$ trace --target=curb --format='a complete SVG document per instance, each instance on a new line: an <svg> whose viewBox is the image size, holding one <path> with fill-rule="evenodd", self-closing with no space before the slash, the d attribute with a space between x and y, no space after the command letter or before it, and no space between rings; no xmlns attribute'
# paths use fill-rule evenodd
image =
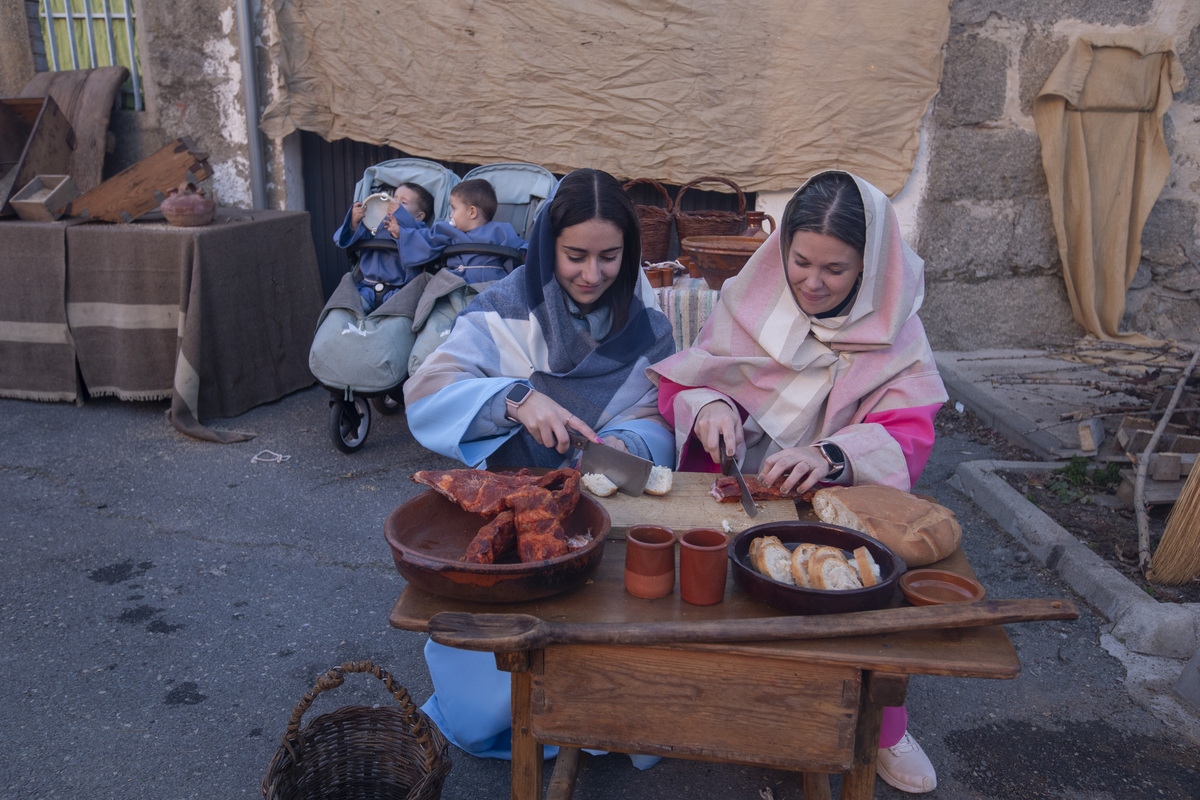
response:
<svg viewBox="0 0 1200 800"><path fill-rule="evenodd" d="M1154 656L1187 659L1200 652L1200 604L1164 604L1154 600L1014 489L995 472L1002 470L1052 470L1062 466L1062 462L1015 462L986 460L960 463L956 472L967 495L1002 527L1025 545L1034 556L1113 623L1112 633L1132 651Z"/></svg>

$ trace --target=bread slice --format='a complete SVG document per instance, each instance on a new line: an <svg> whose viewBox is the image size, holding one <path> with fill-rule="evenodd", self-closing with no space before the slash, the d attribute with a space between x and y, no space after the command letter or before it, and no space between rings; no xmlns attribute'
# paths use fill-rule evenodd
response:
<svg viewBox="0 0 1200 800"><path fill-rule="evenodd" d="M808 572L808 563L811 556L820 546L812 543L801 543L792 551L791 570L795 585L811 589L811 584Z"/></svg>
<svg viewBox="0 0 1200 800"><path fill-rule="evenodd" d="M611 495L617 491L618 487L605 475L601 473L587 473L582 476L581 481L584 488L593 495L600 497L606 497Z"/></svg>
<svg viewBox="0 0 1200 800"><path fill-rule="evenodd" d="M851 566L839 548L831 547L819 547L809 559L809 579L813 589L844 590L862 588L862 583L855 569Z"/></svg>
<svg viewBox="0 0 1200 800"><path fill-rule="evenodd" d="M658 496L664 495L671 491L673 480L673 472L669 467L661 466L655 466L651 469L645 490L646 493Z"/></svg>
<svg viewBox="0 0 1200 800"><path fill-rule="evenodd" d="M864 545L853 551L855 563L861 581L864 587L873 586L877 584L881 576L880 568L869 551Z"/></svg>
<svg viewBox="0 0 1200 800"><path fill-rule="evenodd" d="M777 581L790 585L795 585L791 570L791 564L792 554L775 535L755 538L751 543L749 554L752 566L760 573Z"/></svg>

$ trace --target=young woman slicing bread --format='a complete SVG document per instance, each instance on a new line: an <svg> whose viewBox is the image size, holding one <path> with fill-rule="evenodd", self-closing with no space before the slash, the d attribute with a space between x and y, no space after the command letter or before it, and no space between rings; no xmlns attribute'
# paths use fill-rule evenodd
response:
<svg viewBox="0 0 1200 800"><path fill-rule="evenodd" d="M659 383L658 407L675 432L679 470L717 471L723 455L735 456L744 472L757 469L759 479L784 491L810 489L819 484L876 484L911 490L933 449L935 412L948 399L917 312L924 297L923 261L902 241L895 212L885 194L865 181L842 171L825 171L808 180L789 201L780 229L761 246L738 275L726 281L718 303L693 346L652 366L648 374ZM937 785L933 766L906 730L907 718L904 708L887 708L882 728L879 774L892 786L911 793L929 792ZM723 435L728 453L718 453L718 441Z"/></svg>

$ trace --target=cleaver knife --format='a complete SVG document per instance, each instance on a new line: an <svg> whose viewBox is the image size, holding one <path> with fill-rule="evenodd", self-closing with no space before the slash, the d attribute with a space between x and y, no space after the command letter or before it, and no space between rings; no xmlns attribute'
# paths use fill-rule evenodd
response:
<svg viewBox="0 0 1200 800"><path fill-rule="evenodd" d="M719 435L719 450L722 455L722 474L727 476L732 474L740 489L742 506L748 516L755 517L758 510L739 467L733 457L725 455L726 451L723 435Z"/></svg>
<svg viewBox="0 0 1200 800"><path fill-rule="evenodd" d="M590 442L576 431L570 431L570 444L582 452L579 468L580 473L601 473L610 479L622 493L633 496L639 496L643 494L654 463L606 445Z"/></svg>

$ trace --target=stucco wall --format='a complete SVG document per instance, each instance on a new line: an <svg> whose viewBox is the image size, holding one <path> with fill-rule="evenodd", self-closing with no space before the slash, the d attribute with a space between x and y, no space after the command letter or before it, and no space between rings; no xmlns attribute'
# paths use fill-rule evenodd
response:
<svg viewBox="0 0 1200 800"><path fill-rule="evenodd" d="M1143 233L1143 261L1128 297L1123 329L1196 342L1200 315L1200 233L1197 229L1200 201L1200 5L1191 0L959 0L951 4L952 26L946 49L942 87L933 104L924 132L928 149L924 191L917 205L914 246L927 263L927 298L922 317L935 348L1026 347L1071 340L1083 334L1070 315L1052 223L1038 139L1031 114L1033 99L1072 40L1081 33L1149 26L1172 35L1191 84L1176 98L1163 124L1173 169Z"/></svg>

